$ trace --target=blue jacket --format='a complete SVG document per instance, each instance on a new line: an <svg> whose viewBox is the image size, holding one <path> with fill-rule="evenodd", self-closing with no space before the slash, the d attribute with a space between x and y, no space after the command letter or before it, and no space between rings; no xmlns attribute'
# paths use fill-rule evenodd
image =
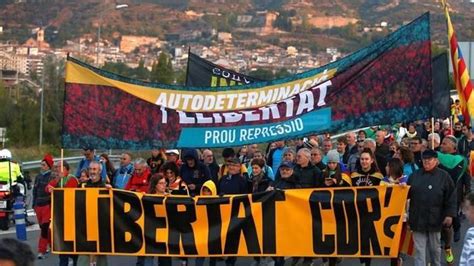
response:
<svg viewBox="0 0 474 266"><path fill-rule="evenodd" d="M131 163L129 164L121 167L115 171L112 182L113 187L116 188L120 189L124 189L133 173L134 169L132 164Z"/></svg>
<svg viewBox="0 0 474 266"><path fill-rule="evenodd" d="M197 187L193 190L189 189L190 195L194 196L195 195L199 195L201 188L204 183L211 178L211 174L208 166L203 163L199 160L197 151L194 149L185 149L183 152L183 164L180 170L180 177L184 180L187 185L193 184ZM192 167L189 166L186 160L188 158L193 158L196 164Z"/></svg>

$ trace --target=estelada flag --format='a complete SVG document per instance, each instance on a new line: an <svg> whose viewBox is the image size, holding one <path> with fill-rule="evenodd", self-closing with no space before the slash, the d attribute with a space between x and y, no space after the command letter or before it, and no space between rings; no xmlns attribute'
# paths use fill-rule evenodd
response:
<svg viewBox="0 0 474 266"><path fill-rule="evenodd" d="M464 123L467 125L470 125L472 119L470 118L474 116L474 96L471 95L473 87L469 76L469 72L466 65L464 60L460 49L458 43L450 17L447 4L445 0L442 0L443 4L447 21L448 35L449 41L449 45L453 70L453 77L456 89L458 93L461 104L461 108L464 119Z"/></svg>

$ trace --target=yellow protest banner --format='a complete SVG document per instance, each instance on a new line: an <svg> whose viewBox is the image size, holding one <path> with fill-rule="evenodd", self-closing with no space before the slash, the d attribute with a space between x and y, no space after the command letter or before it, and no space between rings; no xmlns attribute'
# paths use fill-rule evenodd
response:
<svg viewBox="0 0 474 266"><path fill-rule="evenodd" d="M247 109L253 109L273 104L292 97L302 92L319 85L319 89L321 90L320 105L323 105L327 87L331 84L327 82L337 74L337 68L320 69L320 72L303 78L296 78L293 80L270 85L258 86L252 89L247 89L225 90L221 88L207 88L207 90L190 90L186 87L162 85L158 87L152 87L150 83L136 84L130 80L125 78L111 77L105 76L103 72L76 59L72 58L68 58L66 65L66 83L71 84L76 84L112 87L130 94L145 101L164 107L181 111L196 112L204 112L233 111Z"/></svg>
<svg viewBox="0 0 474 266"><path fill-rule="evenodd" d="M386 187L281 190L254 194L206 197L159 196L119 190L95 189L57 189L53 191L52 214L52 249L55 254L94 254L180 256L192 257L201 256L281 256L328 257L332 256L351 257L393 257L398 255L403 216L409 187Z"/></svg>

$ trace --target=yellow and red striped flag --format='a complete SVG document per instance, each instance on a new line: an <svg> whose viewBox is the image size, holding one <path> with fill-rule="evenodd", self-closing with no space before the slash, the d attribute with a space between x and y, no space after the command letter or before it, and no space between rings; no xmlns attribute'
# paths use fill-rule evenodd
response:
<svg viewBox="0 0 474 266"><path fill-rule="evenodd" d="M442 1L444 7L447 23L449 43L450 52L453 69L453 77L456 89L458 93L461 104L462 113L464 118L464 122L466 125L470 125L471 117L474 118L474 95L470 95L472 94L473 87L469 76L469 72L466 65L461 53L453 26L451 22L447 5L445 0Z"/></svg>

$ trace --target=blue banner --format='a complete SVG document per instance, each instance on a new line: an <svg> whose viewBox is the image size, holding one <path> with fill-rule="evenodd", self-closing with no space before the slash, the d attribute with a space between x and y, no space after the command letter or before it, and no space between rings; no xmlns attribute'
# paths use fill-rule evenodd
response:
<svg viewBox="0 0 474 266"><path fill-rule="evenodd" d="M276 139L287 138L294 138L308 134L316 130L326 130L330 128L331 124L331 108L325 108L319 110L313 111L299 117L279 123L272 123L246 126L228 127L203 127L183 128L179 137L177 147L184 147L195 148L202 147L216 147L252 144L258 142L270 142Z"/></svg>

